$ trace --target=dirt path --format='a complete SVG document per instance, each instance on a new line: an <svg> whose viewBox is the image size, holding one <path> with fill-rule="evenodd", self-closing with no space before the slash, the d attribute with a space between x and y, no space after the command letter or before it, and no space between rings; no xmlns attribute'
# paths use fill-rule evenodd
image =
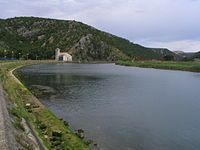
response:
<svg viewBox="0 0 200 150"><path fill-rule="evenodd" d="M10 119L6 106L6 104L3 91L1 84L0 87L0 149L5 150L16 150L15 139L12 131Z"/></svg>

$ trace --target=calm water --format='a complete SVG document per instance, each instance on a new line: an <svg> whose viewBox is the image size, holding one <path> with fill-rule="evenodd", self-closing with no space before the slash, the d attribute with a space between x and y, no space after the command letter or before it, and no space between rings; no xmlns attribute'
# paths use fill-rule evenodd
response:
<svg viewBox="0 0 200 150"><path fill-rule="evenodd" d="M187 72L160 70L118 66L111 64L49 64L45 65L37 65L31 66L18 70L21 80L33 91L37 88L41 89L41 84L47 91L37 95L47 107L58 116L69 122L74 130L81 128L85 130L88 139L92 139L97 142L100 149L105 150L200 150L200 74Z"/></svg>

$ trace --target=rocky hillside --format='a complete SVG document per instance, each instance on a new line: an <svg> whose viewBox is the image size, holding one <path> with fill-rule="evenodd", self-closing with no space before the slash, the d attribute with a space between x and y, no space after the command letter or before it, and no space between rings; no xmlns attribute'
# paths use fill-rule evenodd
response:
<svg viewBox="0 0 200 150"><path fill-rule="evenodd" d="M3 56L28 59L49 59L54 58L54 49L59 48L63 51L69 52L73 57L74 60L85 61L96 61L100 60L107 61L112 61L122 59L131 59L135 58L140 59L163 59L167 55L172 55L176 57L176 54L166 49L159 49L147 48L131 42L127 40L96 29L80 22L72 21L39 18L33 17L15 17L17 18L6 19L4 20L0 19L0 57L5 57Z"/></svg>
<svg viewBox="0 0 200 150"><path fill-rule="evenodd" d="M196 52L188 52L178 51L174 51L174 53L175 53L183 58L182 60L187 61L191 61L195 60L200 59L200 51L195 53Z"/></svg>
<svg viewBox="0 0 200 150"><path fill-rule="evenodd" d="M175 53L183 58L188 58L194 55L194 52L188 52L178 51L174 51L174 53Z"/></svg>

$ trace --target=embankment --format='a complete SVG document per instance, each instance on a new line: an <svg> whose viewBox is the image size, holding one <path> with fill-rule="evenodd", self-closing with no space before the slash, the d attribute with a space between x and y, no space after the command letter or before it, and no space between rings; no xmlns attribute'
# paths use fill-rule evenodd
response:
<svg viewBox="0 0 200 150"><path fill-rule="evenodd" d="M88 150L89 148L86 142L85 142L78 137L76 135L70 128L69 126L60 120L43 105L40 102L16 77L12 73L14 69L27 65L30 65L44 63L52 63L48 61L14 61L9 63L1 62L0 65L0 81L3 87L7 94L10 103L9 110L10 115L13 116L13 124L15 128L23 134L26 134L26 131L22 125L23 117L31 129L35 134L40 143L47 149L52 149L75 150ZM22 144L23 137L17 135L16 140L17 142Z"/></svg>

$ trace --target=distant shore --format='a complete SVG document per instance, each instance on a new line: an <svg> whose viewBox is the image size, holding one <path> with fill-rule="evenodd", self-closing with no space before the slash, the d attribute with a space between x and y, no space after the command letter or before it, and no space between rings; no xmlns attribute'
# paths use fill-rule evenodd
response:
<svg viewBox="0 0 200 150"><path fill-rule="evenodd" d="M187 62L177 61L118 61L114 64L118 65L127 66L139 67L146 68L164 69L169 70L178 70L185 71L196 72L200 72L200 62L191 61Z"/></svg>

